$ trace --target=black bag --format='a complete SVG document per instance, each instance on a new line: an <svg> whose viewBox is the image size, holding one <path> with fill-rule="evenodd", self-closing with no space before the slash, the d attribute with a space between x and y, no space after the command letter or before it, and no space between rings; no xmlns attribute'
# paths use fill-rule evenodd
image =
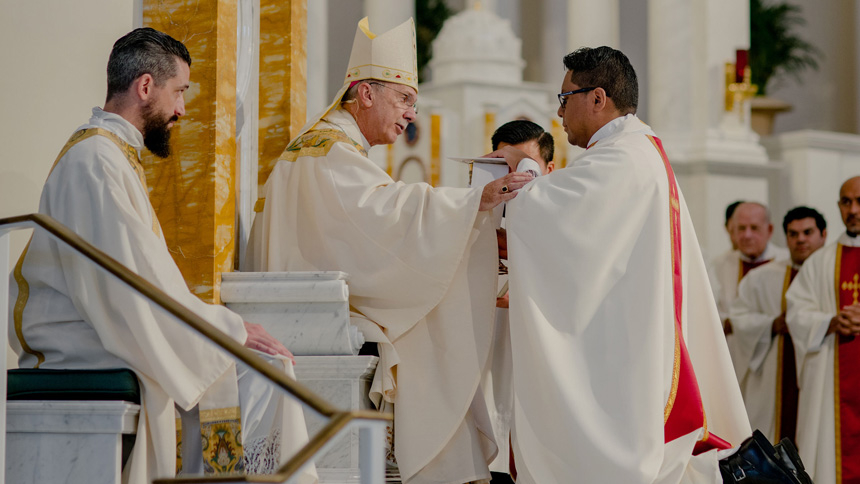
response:
<svg viewBox="0 0 860 484"><path fill-rule="evenodd" d="M725 484L814 484L806 472L798 454L790 440L784 438L775 448L759 430L755 430L752 436L744 441L735 454L719 461L720 471Z"/></svg>

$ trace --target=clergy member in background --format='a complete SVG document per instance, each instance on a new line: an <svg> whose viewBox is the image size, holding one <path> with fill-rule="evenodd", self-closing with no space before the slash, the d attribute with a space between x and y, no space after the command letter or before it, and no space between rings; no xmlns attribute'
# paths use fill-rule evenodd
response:
<svg viewBox="0 0 860 484"><path fill-rule="evenodd" d="M751 426L760 430L775 443L786 436L794 442L797 417L798 390L795 354L791 335L786 324L786 303L785 294L804 261L826 242L826 221L819 212L809 207L801 206L790 210L782 220L790 258L778 258L770 263L752 270L741 280L738 296L730 310L736 345L736 368L741 368L738 376Z"/></svg>
<svg viewBox="0 0 860 484"><path fill-rule="evenodd" d="M798 412L797 445L811 478L818 483L860 482L860 337L860 282L860 176L846 180L840 190L838 204L846 231L836 241L813 254L804 264L787 293L787 323L794 342L800 375L800 395Z"/></svg>
<svg viewBox="0 0 860 484"><path fill-rule="evenodd" d="M725 219L724 226L731 243L731 249L728 251L738 250L737 232L733 230L734 225L733 220L733 216L736 208L745 201L739 200L727 205L725 212Z"/></svg>
<svg viewBox="0 0 860 484"><path fill-rule="evenodd" d="M497 450L479 382L487 360L493 333L498 261L496 233L489 210L516 195L516 191L533 177L520 173L509 174L481 188L436 188L424 183L397 183L366 155L370 146L392 144L416 118L417 82L414 23L411 19L383 34L372 34L366 18L359 22L343 86L330 106L308 123L288 146L266 182L264 207L254 223L245 264L254 271L343 271L349 274L351 321L361 329L367 341L378 343L379 361L371 389L371 399L381 410L394 404L394 454L405 483L460 483L490 478L488 466Z"/></svg>
<svg viewBox="0 0 860 484"><path fill-rule="evenodd" d="M13 272L10 283L12 307L10 342L18 353L20 368L63 369L131 368L141 383L141 410L135 447L123 471L123 482L141 484L175 476L177 460L175 404L182 414L183 447L181 457L183 474L224 474L273 472L308 440L300 404L286 398L270 385L260 384L257 374L240 364L238 370L231 357L193 330L62 243L57 243L42 230L36 230ZM247 347L290 360L293 356L259 325L247 323L224 306L205 304L189 290L167 247L149 197L139 155L144 146L160 159L170 155L170 128L185 114L184 93L189 87L191 57L182 43L149 27L132 31L114 44L107 66L108 91L104 109L93 108L92 117L73 134L59 155L42 191L39 212L56 220ZM300 482L316 482L315 471L302 474ZM232 451L222 455L216 452L226 444ZM292 364L287 362L287 372L292 376Z"/></svg>
<svg viewBox="0 0 860 484"><path fill-rule="evenodd" d="M785 249L777 247L770 243L773 230L769 212L765 205L754 202L743 202L736 207L729 224L733 243L737 243L738 249L724 254L713 261L709 269L710 281L730 352L734 361L737 350L732 334L732 325L729 316L730 307L737 296L737 289L741 279L752 269L769 262L777 257L787 258L788 254ZM736 367L736 371L742 371Z"/></svg>
<svg viewBox="0 0 860 484"><path fill-rule="evenodd" d="M507 207L507 242L510 272L510 315L515 401L513 442L518 484L574 482L641 483L721 482L716 451L738 445L751 433L690 217L659 138L635 114L638 101L637 77L625 54L608 47L580 49L566 56L558 110L570 143L587 149L569 166L534 180ZM516 167L524 154L507 147L494 153Z"/></svg>
<svg viewBox="0 0 860 484"><path fill-rule="evenodd" d="M508 315L508 295L506 290L504 295L496 300L496 327L488 365L482 380L482 384L499 451L497 458L489 465L493 475L492 484L513 483L510 474L510 454L509 439L513 410L513 400L510 335ZM493 151L509 146L520 150L537 162L543 176L555 170L554 160L554 138L537 123L526 120L515 120L506 123L496 129L491 138ZM507 276L500 276L500 287L507 283ZM504 229L500 229L500 239L504 241ZM500 254L505 258L507 254Z"/></svg>

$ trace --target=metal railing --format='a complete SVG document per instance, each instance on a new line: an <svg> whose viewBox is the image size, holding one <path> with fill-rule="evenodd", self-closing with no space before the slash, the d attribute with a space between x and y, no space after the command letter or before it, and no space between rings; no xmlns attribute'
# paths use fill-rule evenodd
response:
<svg viewBox="0 0 860 484"><path fill-rule="evenodd" d="M7 237L9 231L30 228L41 229L119 279L136 291L206 337L298 400L328 419L328 423L301 449L274 474L225 477L186 477L155 480L155 484L214 483L238 482L257 483L288 482L318 454L325 450L333 443L332 439L355 426L359 427L361 475L361 484L377 484L384 481L384 454L383 447L385 423L393 418L391 414L362 410L344 411L336 408L299 383L291 379L248 349L181 304L154 285L133 272L52 218L41 214L31 214L0 219L0 239ZM5 278L8 273L8 268L0 276ZM8 254L0 254L0 258L8 258ZM8 298L8 290L0 299ZM5 401L5 382L3 386Z"/></svg>

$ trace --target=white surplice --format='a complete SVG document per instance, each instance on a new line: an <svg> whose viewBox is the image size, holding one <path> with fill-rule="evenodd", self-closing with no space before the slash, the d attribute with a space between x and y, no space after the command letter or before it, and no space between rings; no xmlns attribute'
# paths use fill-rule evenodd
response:
<svg viewBox="0 0 860 484"><path fill-rule="evenodd" d="M740 383L751 427L760 430L773 442L777 442L775 412L778 370L778 338L773 337L771 333L773 320L782 313L782 297L786 272L792 265L790 260L781 258L751 270L742 280L738 289L738 297L732 304L729 312L732 323L736 347L735 360L735 368L740 370L737 376Z"/></svg>
<svg viewBox="0 0 860 484"><path fill-rule="evenodd" d="M835 481L834 370L834 347L836 340L835 334L826 334L831 320L837 313L835 289L835 271L837 244L860 248L860 238L852 238L843 233L836 243L830 244L816 251L804 263L786 295L787 305L787 322L794 341L800 391L798 410L797 447L809 475L816 482L826 483Z"/></svg>
<svg viewBox="0 0 860 484"><path fill-rule="evenodd" d="M513 354L515 402L513 444L519 482L547 484L574 482L640 483L720 482L715 450L693 457L693 445L705 434L701 428L669 443L664 443L664 412L672 387L675 336L668 180L661 156L647 136L654 133L634 115L615 119L596 132L588 148L570 166L532 181L507 206L507 229L510 275L510 319ZM736 446L751 433L730 361L698 243L684 201L680 198L683 275L683 332L702 395L709 431Z"/></svg>
<svg viewBox="0 0 860 484"><path fill-rule="evenodd" d="M489 417L478 384L488 356L492 332L498 260L495 230L488 212L478 212L482 189L434 188L427 184L395 182L365 154L369 147L351 114L337 108L289 146L274 168L264 189L265 206L255 219L245 263L253 271L306 271L335 270L347 272L353 323L361 328L367 341L378 343L380 359L371 389L371 398L378 407L393 402L395 415L395 455L405 483L458 483L489 478L487 464L496 454Z"/></svg>
<svg viewBox="0 0 860 484"><path fill-rule="evenodd" d="M231 357L193 330L75 252L38 229L34 233L21 269L28 297L19 328L10 324L10 342L18 354L20 368L77 369L131 368L141 382L141 413L133 453L123 472L123 482L139 484L176 475L176 429L174 403L185 410L194 407L212 384L236 368ZM238 341L243 343L247 337L242 318L223 306L206 304L190 292L166 245L142 180L118 145L106 137L97 135L78 142L59 160L47 180L40 201L40 212L53 218ZM143 135L124 118L95 107L89 122L78 129L99 128L112 132L138 152L143 148ZM15 303L18 299L19 285L14 273L10 278L10 321L14 321ZM289 440L283 443L288 453L302 443L294 441L290 431ZM250 442L257 430L248 427L244 442ZM40 365L36 352L45 355ZM301 412L297 403L291 406Z"/></svg>
<svg viewBox="0 0 860 484"><path fill-rule="evenodd" d="M783 259L789 257L787 249L776 246L769 242L764 251L758 258L754 259L744 256L739 250L729 250L713 259L708 269L709 277L721 322L725 321L729 316L731 306L738 295L738 288L741 278L742 271L741 267L742 261L751 262L760 262L773 260L777 258ZM732 334L725 336L733 362L736 361L735 355L739 350ZM736 365L735 371L741 374L744 370L743 365Z"/></svg>

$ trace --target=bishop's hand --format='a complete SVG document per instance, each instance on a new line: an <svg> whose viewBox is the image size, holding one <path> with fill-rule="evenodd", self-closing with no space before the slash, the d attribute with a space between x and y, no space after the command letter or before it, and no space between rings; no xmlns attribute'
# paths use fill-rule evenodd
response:
<svg viewBox="0 0 860 484"><path fill-rule="evenodd" d="M514 172L493 181L484 186L480 204L479 211L489 210L495 207L501 203L512 199L517 195L516 191L523 187L534 178L531 174Z"/></svg>
<svg viewBox="0 0 860 484"><path fill-rule="evenodd" d="M512 146L506 146L484 156L492 159L493 158L504 158L506 162L512 171L516 171L519 164L522 160L530 157L526 153Z"/></svg>

